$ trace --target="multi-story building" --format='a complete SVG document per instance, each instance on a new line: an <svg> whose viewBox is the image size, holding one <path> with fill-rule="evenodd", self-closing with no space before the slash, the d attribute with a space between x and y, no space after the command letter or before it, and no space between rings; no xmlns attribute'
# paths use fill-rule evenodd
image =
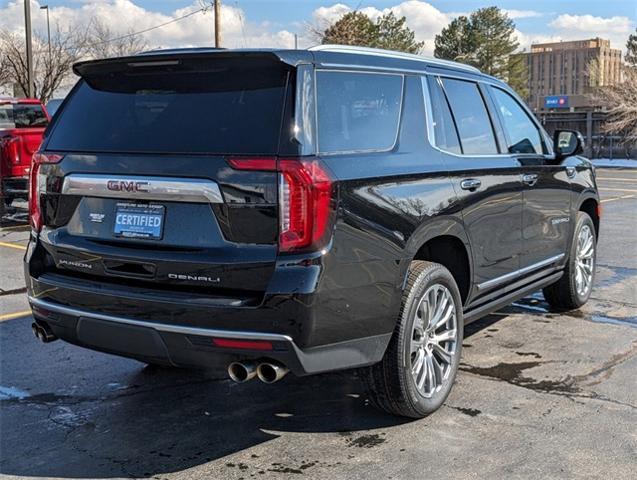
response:
<svg viewBox="0 0 637 480"><path fill-rule="evenodd" d="M609 40L594 37L594 39L537 44L532 45L530 52L525 52L529 78L529 94L528 103L534 111L556 108L589 107L585 94L590 92L590 87L612 85L618 83L621 77L621 50L611 48Z"/></svg>

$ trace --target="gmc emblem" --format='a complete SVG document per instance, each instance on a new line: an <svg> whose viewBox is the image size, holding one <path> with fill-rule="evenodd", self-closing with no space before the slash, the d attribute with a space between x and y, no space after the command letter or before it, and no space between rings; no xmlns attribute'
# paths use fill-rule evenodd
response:
<svg viewBox="0 0 637 480"><path fill-rule="evenodd" d="M150 183L145 181L136 181L114 180L109 180L106 185L108 189L112 191L135 192L146 192L148 191L146 187Z"/></svg>

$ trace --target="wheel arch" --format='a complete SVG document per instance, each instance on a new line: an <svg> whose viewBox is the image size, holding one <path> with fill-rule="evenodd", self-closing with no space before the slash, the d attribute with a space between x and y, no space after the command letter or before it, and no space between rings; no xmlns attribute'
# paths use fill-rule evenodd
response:
<svg viewBox="0 0 637 480"><path fill-rule="evenodd" d="M460 219L447 217L433 220L422 225L412 236L409 240L407 248L408 256L403 277L406 281L409 271L409 264L414 260L426 260L441 264L450 271L458 286L463 304L467 302L472 285L473 271L471 249L468 237Z"/></svg>
<svg viewBox="0 0 637 480"><path fill-rule="evenodd" d="M581 211L587 213L591 218L595 228L596 238L599 238L600 226L600 209L601 203L598 196L592 192L583 192L578 199L576 211Z"/></svg>

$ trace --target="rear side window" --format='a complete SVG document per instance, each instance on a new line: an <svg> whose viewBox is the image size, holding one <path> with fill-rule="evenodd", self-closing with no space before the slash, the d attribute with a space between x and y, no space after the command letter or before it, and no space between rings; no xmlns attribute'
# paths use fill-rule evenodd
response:
<svg viewBox="0 0 637 480"><path fill-rule="evenodd" d="M452 115L448 104L437 78L429 76L427 79L430 95L433 120L434 136L435 145L442 150L458 154L462 154L460 144Z"/></svg>
<svg viewBox="0 0 637 480"><path fill-rule="evenodd" d="M492 88L493 95L506 135L508 152L516 154L543 154L543 145L539 131L537 127L516 100L509 94L498 88Z"/></svg>
<svg viewBox="0 0 637 480"><path fill-rule="evenodd" d="M476 83L467 81L443 78L442 81L460 138L463 155L484 155L497 154L498 150L491 123L483 98Z"/></svg>
<svg viewBox="0 0 637 480"><path fill-rule="evenodd" d="M326 153L361 151L379 151L392 149L397 137L403 90L403 75L325 71L316 71L318 134L319 152Z"/></svg>
<svg viewBox="0 0 637 480"><path fill-rule="evenodd" d="M179 67L119 67L118 71L87 74L60 112L47 147L52 150L86 152L181 153L208 154L272 154L278 151L287 73L278 63L243 60L214 60L191 64L184 60Z"/></svg>
<svg viewBox="0 0 637 480"><path fill-rule="evenodd" d="M48 125L48 120L41 105L37 104L5 104L0 106L0 128L22 128L45 127Z"/></svg>

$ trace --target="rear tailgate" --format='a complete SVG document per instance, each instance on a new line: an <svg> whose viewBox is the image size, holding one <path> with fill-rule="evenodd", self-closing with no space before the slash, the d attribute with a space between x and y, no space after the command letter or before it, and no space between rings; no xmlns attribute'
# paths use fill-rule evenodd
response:
<svg viewBox="0 0 637 480"><path fill-rule="evenodd" d="M258 55L254 58L185 59L174 62L151 62L141 57L139 62L111 62L80 70L84 77L58 115L45 143L45 151L65 155L59 164L41 165L40 172L46 179L46 193L41 199L45 225L40 236L49 261L43 272L118 284L196 293L257 294L265 291L275 266L278 234L277 172L233 170L228 161L232 158L273 158L277 155L289 83L289 67Z"/></svg>

